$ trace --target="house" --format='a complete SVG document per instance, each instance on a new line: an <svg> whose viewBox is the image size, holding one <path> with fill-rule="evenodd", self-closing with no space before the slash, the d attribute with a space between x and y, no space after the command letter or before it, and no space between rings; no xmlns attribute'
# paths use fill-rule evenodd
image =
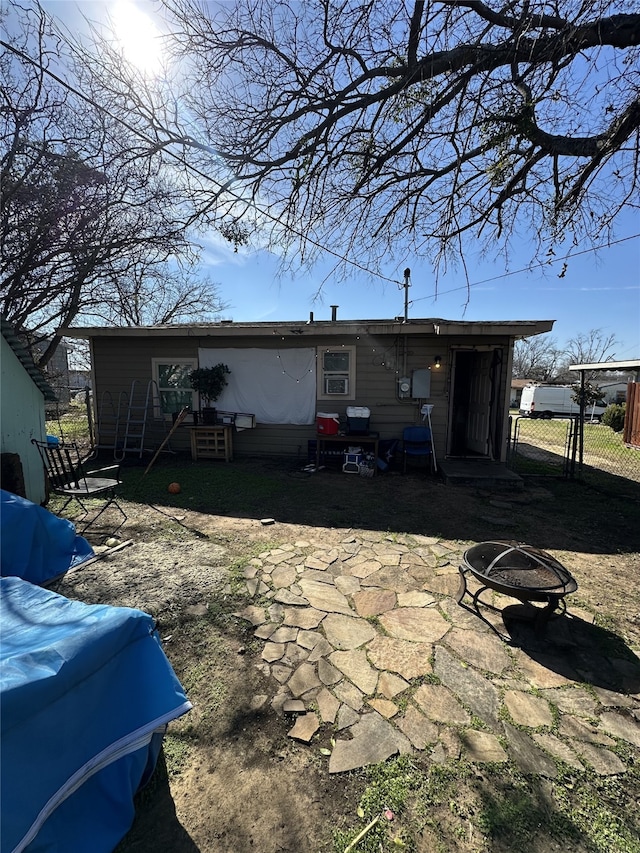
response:
<svg viewBox="0 0 640 853"><path fill-rule="evenodd" d="M45 478L41 459L36 448L31 443L32 438L43 439L45 435L45 402L55 402L56 398L50 386L35 365L29 352L16 335L9 323L2 319L0 341L1 346L0 359L1 378L0 389L0 420L2 475L2 488L26 498L34 503L41 504L45 498Z"/></svg>
<svg viewBox="0 0 640 853"><path fill-rule="evenodd" d="M603 377L599 377L594 380L593 384L598 386L600 390L604 393L603 401L608 404L622 404L626 402L629 383L634 381L634 376L630 373L627 375L615 377L610 374L609 378Z"/></svg>
<svg viewBox="0 0 640 853"><path fill-rule="evenodd" d="M513 378L511 380L510 403L510 407L513 409L518 409L520 404L520 400L522 396L522 391L527 385L535 383L536 380Z"/></svg>
<svg viewBox="0 0 640 853"><path fill-rule="evenodd" d="M45 378L53 390L58 403L66 407L69 403L71 398L70 391L71 385L69 363L69 354L71 347L64 341L60 340L47 363L43 368ZM34 344L34 349L38 355L44 353L50 342L48 338Z"/></svg>
<svg viewBox="0 0 640 853"><path fill-rule="evenodd" d="M197 367L225 363L231 370L228 384L215 405L220 410L255 414L256 427L235 433L234 455L307 457L309 441L315 439L317 412L345 416L347 406L369 407L371 413L370 426L383 439L401 438L403 426L423 423L422 406L429 403L437 458L470 457L505 461L512 360L514 340L551 331L554 321L471 322L436 319L338 320L334 309L332 319L295 322L233 322L135 327L68 328L61 331L67 337L89 339L98 430L101 422L101 407L124 398L132 387L152 386L156 408L170 424L172 413L185 406L198 410L199 401L189 385L188 373ZM178 430L173 449L188 448L188 430Z"/></svg>

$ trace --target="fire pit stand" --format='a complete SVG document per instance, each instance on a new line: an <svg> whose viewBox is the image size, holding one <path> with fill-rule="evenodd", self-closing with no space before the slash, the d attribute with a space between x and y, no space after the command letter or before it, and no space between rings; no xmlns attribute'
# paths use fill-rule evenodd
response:
<svg viewBox="0 0 640 853"><path fill-rule="evenodd" d="M456 600L459 605L467 593L472 596L473 607L477 610L480 595L488 589L513 597L528 605L533 602L546 603L544 608L532 608L537 624L545 623L556 611L563 613L566 609L565 596L578 588L577 583L569 571L551 555L530 545L505 541L481 542L467 550L463 556L463 564L459 566L460 582ZM482 585L474 594L469 591L467 584L467 573L474 576Z"/></svg>

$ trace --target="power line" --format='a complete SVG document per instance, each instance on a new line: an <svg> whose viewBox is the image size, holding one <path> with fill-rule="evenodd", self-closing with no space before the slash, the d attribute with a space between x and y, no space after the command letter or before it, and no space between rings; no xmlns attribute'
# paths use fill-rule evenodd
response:
<svg viewBox="0 0 640 853"><path fill-rule="evenodd" d="M239 202L253 208L257 213L322 251L368 275L403 288L403 283L368 268L358 262L324 245L289 225L284 225L280 219L257 205L255 201L244 198L178 155L166 146L165 153L194 174L215 185ZM0 39L1 46L40 70L60 85L152 146L157 147L157 142L122 118L116 115L38 61L13 45ZM440 296L466 290L546 266L558 261L567 260L640 237L639 233L618 240L533 264L526 267L443 291L431 295L410 300L411 305L421 301L435 300ZM191 145L211 153L211 149L192 140L180 139L169 139L166 144Z"/></svg>
<svg viewBox="0 0 640 853"><path fill-rule="evenodd" d="M241 203L253 208L259 214L315 247L339 260L356 268L365 273L395 285L401 285L399 281L372 270L324 245L289 225L284 225L280 219L257 205L254 200L244 198L209 175L199 169L165 146L164 151L181 165L196 175L212 183ZM0 39L0 45L34 66L69 91L121 125L150 145L156 147L158 143L149 137L143 132L109 110L30 56L14 46ZM211 149L192 140L170 138L166 144L190 145L211 153Z"/></svg>
<svg viewBox="0 0 640 853"><path fill-rule="evenodd" d="M511 271L475 282L469 283L465 285L438 292L435 296L420 297L417 299L411 300L411 304L429 299L435 299L439 296L470 289L484 284L496 281L525 272L529 272L535 269L544 267L559 261L563 261L606 248L640 237L640 233L634 235L630 235L601 245L570 253L566 255L539 262L517 270Z"/></svg>

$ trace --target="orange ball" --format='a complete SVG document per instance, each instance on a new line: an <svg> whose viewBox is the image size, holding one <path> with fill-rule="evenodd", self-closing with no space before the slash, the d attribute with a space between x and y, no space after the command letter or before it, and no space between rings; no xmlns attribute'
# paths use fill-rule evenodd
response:
<svg viewBox="0 0 640 853"><path fill-rule="evenodd" d="M176 482L172 482L168 487L168 492L172 494L176 494L180 493L181 489L181 488L180 484Z"/></svg>

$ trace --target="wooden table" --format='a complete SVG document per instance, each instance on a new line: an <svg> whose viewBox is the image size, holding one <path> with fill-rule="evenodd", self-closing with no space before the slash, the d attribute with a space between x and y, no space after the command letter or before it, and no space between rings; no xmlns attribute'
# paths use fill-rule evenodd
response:
<svg viewBox="0 0 640 853"><path fill-rule="evenodd" d="M316 469L320 466L322 455L322 447L330 444L341 443L345 445L345 453L348 446L361 447L364 449L368 446L372 448L371 452L374 456L374 475L377 469L378 449L379 437L378 433L371 433L367 435L343 435L337 434L331 435L321 434L317 434L316 439Z"/></svg>
<svg viewBox="0 0 640 853"><path fill-rule="evenodd" d="M232 443L232 426L219 425L213 426L204 425L190 428L192 460L212 458L217 459L223 459L228 462L232 461L233 456Z"/></svg>

